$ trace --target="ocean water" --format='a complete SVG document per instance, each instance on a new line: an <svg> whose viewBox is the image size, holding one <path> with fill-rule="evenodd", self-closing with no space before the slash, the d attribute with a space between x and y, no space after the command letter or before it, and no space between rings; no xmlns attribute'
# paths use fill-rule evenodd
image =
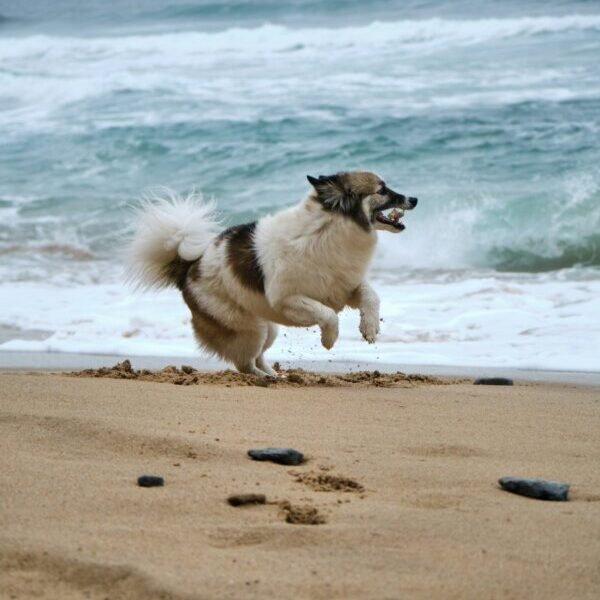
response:
<svg viewBox="0 0 600 600"><path fill-rule="evenodd" d="M193 342L187 310L176 293L138 294L124 286L119 248L131 225L130 206L149 188L166 185L184 193L194 189L214 198L227 225L247 221L300 200L309 188L305 176L358 168L378 171L395 190L419 197L419 207L404 218L408 229L398 236L382 233L371 277L382 298L382 335L373 347L360 340L355 312L343 312L341 340L330 353L320 348L315 330L284 330L270 354L275 359L347 359L408 365L426 364L600 370L600 3L592 1L377 0L373 2L296 0L168 1L0 0L0 349L191 356L203 361Z"/></svg>

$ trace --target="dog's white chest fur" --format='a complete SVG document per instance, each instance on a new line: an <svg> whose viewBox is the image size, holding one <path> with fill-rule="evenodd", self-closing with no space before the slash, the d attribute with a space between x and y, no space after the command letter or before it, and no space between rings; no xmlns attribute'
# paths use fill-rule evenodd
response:
<svg viewBox="0 0 600 600"><path fill-rule="evenodd" d="M264 272L266 300L276 312L279 302L289 296L300 294L314 299L338 312L347 305L351 296L363 280L376 244L376 232L365 232L352 221L324 211L314 201L306 201L298 205L260 220L256 228L255 241L257 253ZM277 314L279 323L287 323L289 319Z"/></svg>

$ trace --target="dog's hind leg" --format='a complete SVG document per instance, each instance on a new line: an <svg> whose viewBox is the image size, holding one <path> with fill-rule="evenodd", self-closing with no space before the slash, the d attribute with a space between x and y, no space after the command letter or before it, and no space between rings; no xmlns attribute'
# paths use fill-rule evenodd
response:
<svg viewBox="0 0 600 600"><path fill-rule="evenodd" d="M305 296L299 295L295 295L284 298L276 304L276 308L282 313L285 318L296 326L302 326L309 327L317 324L321 330L321 341L323 346L328 350L332 348L336 341L339 333L339 326L338 317L335 311L320 302Z"/></svg>
<svg viewBox="0 0 600 600"><path fill-rule="evenodd" d="M246 362L234 362L237 370L241 373L247 374L251 374L260 377L267 377L272 376L267 372L262 370L256 366L256 362L252 361Z"/></svg>
<svg viewBox="0 0 600 600"><path fill-rule="evenodd" d="M228 361L232 362L241 373L248 373L263 377L271 374L256 364L264 349L265 341L268 337L268 331L266 325L261 322L256 322L255 327L251 327L241 330L233 329L201 309L199 305L195 305L192 317L192 322L196 338L200 346Z"/></svg>
<svg viewBox="0 0 600 600"><path fill-rule="evenodd" d="M255 364L257 369L259 369L262 373L267 375L271 377L281 377L266 361L263 355L260 355L256 360Z"/></svg>
<svg viewBox="0 0 600 600"><path fill-rule="evenodd" d="M263 377L271 374L259 365L259 359L262 355L264 345L267 334L266 328L262 324L256 328L241 331L237 331L234 338L227 346L222 348L222 354L232 362L233 362L238 371Z"/></svg>
<svg viewBox="0 0 600 600"><path fill-rule="evenodd" d="M268 322L267 325L268 330L266 339L263 346L261 354L256 358L256 367L270 376L277 377L279 376L277 372L269 366L264 357L264 353L271 347L277 336L278 330L277 326L275 324Z"/></svg>

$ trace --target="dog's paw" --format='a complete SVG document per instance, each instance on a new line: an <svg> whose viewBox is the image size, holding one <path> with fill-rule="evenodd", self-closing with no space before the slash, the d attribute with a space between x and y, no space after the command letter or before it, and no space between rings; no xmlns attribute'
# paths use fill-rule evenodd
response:
<svg viewBox="0 0 600 600"><path fill-rule="evenodd" d="M321 327L321 342L323 347L329 350L333 347L338 337L339 333L339 326L337 316L325 325Z"/></svg>
<svg viewBox="0 0 600 600"><path fill-rule="evenodd" d="M374 319L365 317L360 320L359 330L363 337L367 342L371 344L375 342L376 338L379 333L379 318Z"/></svg>

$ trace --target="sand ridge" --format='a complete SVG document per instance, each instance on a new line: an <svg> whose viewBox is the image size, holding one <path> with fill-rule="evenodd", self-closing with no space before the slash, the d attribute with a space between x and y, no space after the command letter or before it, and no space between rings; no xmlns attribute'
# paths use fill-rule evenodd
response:
<svg viewBox="0 0 600 600"><path fill-rule="evenodd" d="M360 371L343 374L324 374L298 369L281 369L276 362L275 369L283 376L279 378L264 378L231 370L213 371L201 371L185 364L179 368L172 365L167 366L160 370L134 369L128 359L111 367L104 367L97 369L89 369L68 373L71 377L83 377L127 379L188 386L195 385L211 384L233 386L251 386L284 388L289 387L340 387L359 386L392 387L423 385L445 385L465 381L457 378L441 378L417 374L407 374L399 371L395 373L382 373L378 371Z"/></svg>
<svg viewBox="0 0 600 600"><path fill-rule="evenodd" d="M304 472L290 471L290 475L294 477L296 481L305 485L314 491L327 492L337 491L338 492L349 492L360 493L366 491L363 485L351 478L343 476L326 473L312 472Z"/></svg>

